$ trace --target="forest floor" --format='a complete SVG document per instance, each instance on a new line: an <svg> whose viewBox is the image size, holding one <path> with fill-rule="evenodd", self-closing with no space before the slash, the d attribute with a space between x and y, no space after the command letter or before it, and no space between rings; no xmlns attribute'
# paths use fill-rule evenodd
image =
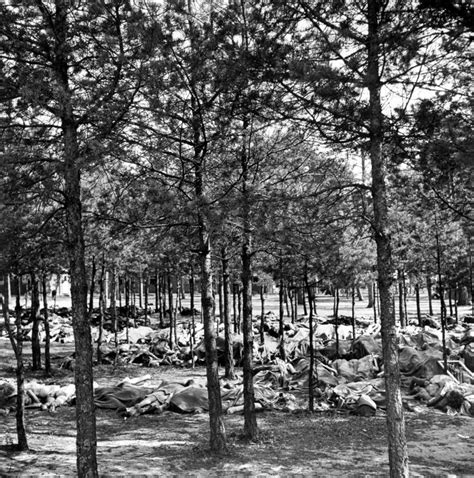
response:
<svg viewBox="0 0 474 478"><path fill-rule="evenodd" d="M158 415L142 415L125 420L113 410L97 409L99 473L103 476L131 476L144 475L167 476L293 476L297 475L330 476L389 476L386 436L386 417L380 409L376 416L367 418L328 412L310 415L306 412L288 413L265 410L257 415L261 439L250 444L239 439L244 420L241 415L225 415L225 423L230 450L222 456L212 456L208 451L209 427L207 414L184 415L167 411ZM53 414L36 409L26 410L26 420L30 451L14 452L11 445L16 442L15 415L0 416L0 476L75 476L75 407L63 406ZM474 423L471 417L449 416L436 410L425 408L422 413L405 412L411 476L425 476L474 477ZM101 386L115 385L126 377L137 377L150 374L152 383L161 379L184 381L205 376L205 367L193 369L170 367L146 368L136 365L114 367L102 365L94 369L94 379ZM14 358L7 338L0 338L0 378L14 378ZM56 368L52 378L44 379L46 383L65 384L73 382L73 372ZM73 344L54 344L52 354L56 365L72 352ZM43 380L42 373L28 371L27 379ZM29 344L25 344L26 360L30 351Z"/></svg>

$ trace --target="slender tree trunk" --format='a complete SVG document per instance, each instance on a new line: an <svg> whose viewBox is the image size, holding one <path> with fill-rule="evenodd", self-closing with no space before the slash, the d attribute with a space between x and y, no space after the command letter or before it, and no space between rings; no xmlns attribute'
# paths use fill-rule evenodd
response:
<svg viewBox="0 0 474 478"><path fill-rule="evenodd" d="M446 305L444 299L444 287L442 278L441 255L441 247L439 238L438 222L436 218L435 232L436 250L437 269L438 279L438 286L440 302L440 316L442 336L443 360L445 374L448 372L447 354L446 339Z"/></svg>
<svg viewBox="0 0 474 478"><path fill-rule="evenodd" d="M261 309L260 330L260 344L264 346L265 340L264 330L265 322L265 300L264 287L263 283L260 287L260 295Z"/></svg>
<svg viewBox="0 0 474 478"><path fill-rule="evenodd" d="M335 328L336 350L336 358L339 358L340 345L339 342L339 304L340 300L339 293L339 288L335 287L334 302L334 308Z"/></svg>
<svg viewBox="0 0 474 478"><path fill-rule="evenodd" d="M119 274L117 278L117 291L118 305L120 312L122 309L122 288L123 280L124 280Z"/></svg>
<svg viewBox="0 0 474 478"><path fill-rule="evenodd" d="M237 295L238 315L237 325L239 334L241 333L242 323L242 290L239 283L237 291Z"/></svg>
<svg viewBox="0 0 474 478"><path fill-rule="evenodd" d="M204 338L206 354L206 368L209 408L210 430L210 448L213 453L222 453L227 449L226 436L223 418L222 404L218 370L216 338L216 331L213 314L214 306L212 276L211 236L209 224L209 220L206 216L206 210L209 206L207 195L204 186L205 177L206 141L202 130L203 126L198 102L193 92L191 96L191 125L193 140L194 193L197 206L197 220L201 274L201 310L204 327ZM187 5L190 35L190 52L196 53L196 33L192 8L193 4L192 0L188 0ZM196 72L193 66L189 76L189 81L194 93L196 84Z"/></svg>
<svg viewBox="0 0 474 478"><path fill-rule="evenodd" d="M110 310L112 315L114 338L115 342L115 346L118 347L118 327L119 329L116 301L116 295L117 283L116 285L117 273L116 267L117 266L113 265L112 270L111 282L110 299Z"/></svg>
<svg viewBox="0 0 474 478"><path fill-rule="evenodd" d="M196 343L195 324L195 316L194 312L195 306L195 290L194 271L193 266L191 266L191 270L189 282L190 290L190 305L192 321L192 335L193 343Z"/></svg>
<svg viewBox="0 0 474 478"><path fill-rule="evenodd" d="M39 295L39 281L35 272L31 272L31 310L32 332L32 337L31 341L32 345L32 370L39 370L42 368L41 363L41 357L40 334L39 328L41 320L39 313L40 306Z"/></svg>
<svg viewBox="0 0 474 478"><path fill-rule="evenodd" d="M420 298L420 289L418 281L415 285L415 292L416 304L417 316L418 324L421 328L423 324L422 321L421 313Z"/></svg>
<svg viewBox="0 0 474 478"><path fill-rule="evenodd" d="M291 315L289 305L289 286L287 281L287 284L284 289L284 293L283 297L286 310L286 314L290 319Z"/></svg>
<svg viewBox="0 0 474 478"><path fill-rule="evenodd" d="M373 282L371 282L367 284L368 300L367 308L373 308L374 306L374 286Z"/></svg>
<svg viewBox="0 0 474 478"><path fill-rule="evenodd" d="M3 310L5 325L8 335L16 360L16 379L17 385L16 408L17 451L25 451L29 450L24 416L24 370L23 359L21 315L20 294L20 288L18 286L16 302L16 335L11 328L9 313L9 306L11 294L10 287L10 276L8 273L6 276L5 298L1 305ZM17 282L20 284L20 277Z"/></svg>
<svg viewBox="0 0 474 478"><path fill-rule="evenodd" d="M285 345L284 336L284 285L283 278L282 273L283 275L282 259L280 259L280 271L279 294L279 349L280 357L284 362L286 359Z"/></svg>
<svg viewBox="0 0 474 478"><path fill-rule="evenodd" d="M45 375L50 377L51 373L51 364L50 345L51 339L50 332L49 319L47 298L46 273L42 273L42 294L44 315L43 317L44 321L45 339L45 349L44 353L45 361Z"/></svg>
<svg viewBox="0 0 474 478"><path fill-rule="evenodd" d="M104 289L105 271L105 256L106 255L102 254L102 260L100 277L99 284L99 333L97 343L97 361L99 365L102 361L101 348L103 332L104 312L105 307L104 302L104 297L105 293Z"/></svg>
<svg viewBox="0 0 474 478"><path fill-rule="evenodd" d="M252 235L250 223L250 201L248 189L249 174L248 165L247 145L248 137L247 132L248 122L246 117L243 121L243 141L241 155L242 179L242 205L243 227L243 240L241 252L242 266L242 296L243 341L243 365L244 409L244 436L249 440L256 440L258 437L258 430L255 409L255 396L253 380L253 343L254 337L253 333L252 312L252 272L251 251Z"/></svg>
<svg viewBox="0 0 474 478"><path fill-rule="evenodd" d="M237 306L237 283L236 285L234 282L232 291L233 293L232 298L233 296L233 315L234 329L234 333L237 334L238 332L238 325Z"/></svg>
<svg viewBox="0 0 474 478"><path fill-rule="evenodd" d="M149 292L149 278L148 273L149 272L145 271L144 280L144 306L145 310L144 323L145 326L148 326L149 321L148 312L148 308L149 296L148 298Z"/></svg>
<svg viewBox="0 0 474 478"><path fill-rule="evenodd" d="M235 379L233 351L233 339L231 330L232 326L230 312L230 306L229 302L230 296L230 286L227 251L226 247L222 247L221 251L223 292L223 309L225 350L224 352L225 374L225 378L230 379Z"/></svg>
<svg viewBox="0 0 474 478"><path fill-rule="evenodd" d="M75 342L75 357L76 361L75 372L76 397L77 447L77 472L80 477L98 477L96 453L97 445L95 410L93 394L92 349L91 334L87 311L87 278L85 266L85 251L82 218L80 154L77 136L78 126L74 116L72 95L69 85L69 63L68 65L69 45L68 35L69 23L67 16L70 5L66 0L57 0L54 19L55 41L53 66L57 85L60 91L61 122L63 145L63 168L65 184L65 204L67 235L67 247L71 278L72 319ZM52 21L50 16L43 12L47 24Z"/></svg>
<svg viewBox="0 0 474 478"><path fill-rule="evenodd" d="M308 314L307 306L306 301L306 296L305 287L304 284L301 288L302 294L302 300L304 315L307 316Z"/></svg>
<svg viewBox="0 0 474 478"><path fill-rule="evenodd" d="M399 302L399 315L400 325L403 329L406 325L406 321L404 305L403 289L402 276L402 272L399 268L398 272L398 284L399 298L398 296Z"/></svg>
<svg viewBox="0 0 474 478"><path fill-rule="evenodd" d="M140 263L139 270L139 275L138 279L139 285L138 289L139 299L139 309L142 310L143 308L143 278L142 267Z"/></svg>
<svg viewBox="0 0 474 478"><path fill-rule="evenodd" d="M452 291L452 287L449 287L448 290L448 304L451 318L453 315L453 304Z"/></svg>
<svg viewBox="0 0 474 478"><path fill-rule="evenodd" d="M219 278L218 286L218 290L219 310L219 323L223 323L224 322L224 318L223 303L222 278Z"/></svg>
<svg viewBox="0 0 474 478"><path fill-rule="evenodd" d="M290 309L290 313L291 323L294 324L295 322L295 306L294 302L295 294L294 290L291 286L291 282L288 286L288 300Z"/></svg>
<svg viewBox="0 0 474 478"><path fill-rule="evenodd" d="M355 288L356 287L352 286L351 303L351 314L352 334L352 343L354 343L356 337L355 322L355 296L356 296L355 292Z"/></svg>
<svg viewBox="0 0 474 478"><path fill-rule="evenodd" d="M390 468L390 474L392 478L408 477L409 473L405 426L400 387L400 373L398 357L398 340L393 307L392 288L394 272L390 234L388 230L388 214L386 176L386 166L382 151L383 135L383 127L380 91L381 85L379 68L380 54L380 31L379 18L381 14L382 4L376 0L368 0L368 38L367 45L368 53L367 76L367 86L369 90L369 107L370 119L369 140L370 156L372 168L372 194L374 214L374 221L373 225L377 250L377 263L381 313L381 325L387 406L388 449Z"/></svg>
<svg viewBox="0 0 474 478"><path fill-rule="evenodd" d="M109 271L107 270L105 271L104 288L104 310L108 310L109 296Z"/></svg>
<svg viewBox="0 0 474 478"><path fill-rule="evenodd" d="M455 317L456 323L457 325L459 321L458 310L458 304L459 292L458 283L455 284L454 295L454 303Z"/></svg>
<svg viewBox="0 0 474 478"><path fill-rule="evenodd" d="M169 341L169 345L172 350L174 347L174 338L173 303L173 288L171 272L168 271L168 297L169 319L169 334L170 336Z"/></svg>
<svg viewBox="0 0 474 478"><path fill-rule="evenodd" d="M309 366L308 389L308 408L310 412L314 412L314 370L315 366L314 361L314 330L313 309L313 305L312 290L309 282L307 269L307 265L305 263L305 284L307 291L309 306Z"/></svg>
<svg viewBox="0 0 474 478"><path fill-rule="evenodd" d="M155 284L154 288L155 302L154 312L159 314L160 302L160 292L159 277L158 270L159 269L155 268Z"/></svg>
<svg viewBox="0 0 474 478"><path fill-rule="evenodd" d="M164 320L166 316L167 304L167 277L168 277L167 273L163 273L162 280L162 304L161 306L160 325L163 329L165 327L165 323Z"/></svg>
<svg viewBox="0 0 474 478"><path fill-rule="evenodd" d="M374 323L377 323L377 287L375 283L373 285L373 307L374 319Z"/></svg>
<svg viewBox="0 0 474 478"><path fill-rule="evenodd" d="M432 289L432 280L430 275L427 275L426 281L427 283L428 305L429 303L429 315L432 316L433 314L433 308Z"/></svg>
<svg viewBox="0 0 474 478"><path fill-rule="evenodd" d="M92 258L92 264L91 277L89 293L89 314L90 318L92 316L93 306L93 299L95 287L96 266L96 262L95 257L94 255Z"/></svg>

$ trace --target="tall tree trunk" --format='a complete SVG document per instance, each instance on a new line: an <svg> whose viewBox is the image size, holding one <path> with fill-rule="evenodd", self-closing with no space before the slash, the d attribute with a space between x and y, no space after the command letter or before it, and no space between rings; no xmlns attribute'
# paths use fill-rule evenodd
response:
<svg viewBox="0 0 474 478"><path fill-rule="evenodd" d="M31 276L31 310L32 332L31 346L32 348L32 369L37 370L41 369L41 357L40 334L39 325L40 327L41 318L39 314L40 305L39 296L39 280L36 273L32 271Z"/></svg>
<svg viewBox="0 0 474 478"><path fill-rule="evenodd" d="M398 355L398 341L393 304L392 290L394 271L388 217L386 177L386 166L382 151L383 135L383 119L380 92L381 87L380 72L380 30L379 19L381 14L382 4L376 0L368 0L368 33L367 50L368 54L367 73L367 86L369 90L369 109L370 117L369 140L370 155L372 170L372 194L374 214L374 221L373 225L377 250L377 265L380 296L381 328L382 337L384 370L387 401L388 450L390 469L390 474L392 478L408 477L409 473L405 426L400 387L400 373Z"/></svg>
<svg viewBox="0 0 474 478"><path fill-rule="evenodd" d="M44 353L45 359L45 375L50 377L51 373L51 365L50 344L51 340L50 331L49 320L48 307L47 296L46 277L46 273L42 273L42 294L44 315L43 316L44 321L45 339L45 349Z"/></svg>
<svg viewBox="0 0 474 478"><path fill-rule="evenodd" d="M222 278L219 278L217 289L218 289L219 312L219 319L218 323L224 323L224 319L223 302L223 292L222 287L223 289L222 281L223 283Z"/></svg>
<svg viewBox="0 0 474 478"><path fill-rule="evenodd" d="M173 308L173 286L171 273L169 270L167 275L168 281L167 280L168 289L168 297L169 319L169 346L172 350L174 347L174 331Z"/></svg>
<svg viewBox="0 0 474 478"><path fill-rule="evenodd" d="M406 325L406 317L404 305L404 298L403 287L402 276L403 272L399 269L397 272L398 276L398 287L399 295L398 293L399 305L399 315L400 325L403 329Z"/></svg>
<svg viewBox="0 0 474 478"><path fill-rule="evenodd" d="M224 339L225 343L224 348L225 378L230 379L235 379L233 351L233 340L231 328L232 328L229 299L230 299L230 286L227 251L226 247L222 247L221 251L222 271L223 293L223 308L224 330Z"/></svg>
<svg viewBox="0 0 474 478"><path fill-rule="evenodd" d="M247 145L248 139L248 119L244 116L243 123L243 133L241 155L242 181L242 206L243 228L243 236L241 252L242 266L242 300L243 338L243 372L244 416L244 437L249 440L256 440L258 437L258 430L255 409L255 396L253 380L253 342L254 338L252 316L252 258L251 254L252 234L250 222L250 200L248 188L249 174ZM245 10L242 2L242 9L245 19Z"/></svg>
<svg viewBox="0 0 474 478"><path fill-rule="evenodd" d="M306 301L306 295L305 288L304 283L301 289L302 302L303 306L304 316L307 316L308 314L307 306Z"/></svg>
<svg viewBox="0 0 474 478"><path fill-rule="evenodd" d="M264 293L265 289L263 283L260 287L260 295L261 309L260 330L260 344L264 346L265 340L264 330L265 322L265 295Z"/></svg>
<svg viewBox="0 0 474 478"><path fill-rule="evenodd" d="M143 278L142 267L140 263L139 268L139 275L138 279L139 285L138 289L139 299L139 309L142 310L143 308Z"/></svg>
<svg viewBox="0 0 474 478"><path fill-rule="evenodd" d="M195 324L195 316L194 312L195 306L195 290L194 271L193 267L191 264L191 269L189 282L190 290L190 305L192 321L192 337L194 345L196 343Z"/></svg>
<svg viewBox="0 0 474 478"><path fill-rule="evenodd" d="M416 282L415 287L416 308L417 314L418 325L421 327L423 326L421 314L420 299L420 287L418 282Z"/></svg>
<svg viewBox="0 0 474 478"><path fill-rule="evenodd" d="M458 324L459 320L458 310L458 306L459 290L458 283L456 282L454 290L454 302L455 316L456 324Z"/></svg>
<svg viewBox="0 0 474 478"><path fill-rule="evenodd" d="M235 282L233 285L232 291L233 305L233 317L234 333L237 334L238 332L238 326L237 305L237 290L238 286Z"/></svg>
<svg viewBox="0 0 474 478"><path fill-rule="evenodd" d="M315 366L314 361L314 330L313 309L313 305L312 290L309 282L307 269L307 265L305 263L305 284L307 291L309 306L309 366L308 389L308 408L310 412L314 412L314 370Z"/></svg>
<svg viewBox="0 0 474 478"><path fill-rule="evenodd" d="M339 288L337 287L335 288L334 299L334 308L335 328L336 350L336 358L339 358L340 345L339 340L339 304L340 300L339 293Z"/></svg>
<svg viewBox="0 0 474 478"><path fill-rule="evenodd" d="M11 294L10 285L10 276L8 273L6 277L5 296L4 301L0 304L3 310L5 325L15 357L17 366L16 371L17 392L16 399L16 416L17 442L17 451L25 451L29 450L24 416L24 377L23 350L22 346L23 342L21 320L20 287L18 287L16 301L16 335L11 328L9 312L9 306ZM20 276L17 283L20 284Z"/></svg>
<svg viewBox="0 0 474 478"><path fill-rule="evenodd" d="M352 286L351 303L351 315L352 335L352 342L353 344L356 338L355 321L355 301L356 291L354 286Z"/></svg>
<svg viewBox="0 0 474 478"><path fill-rule="evenodd" d="M437 265L438 283L438 287L440 303L440 317L442 336L443 361L444 365L444 370L446 374L448 371L447 357L446 336L446 305L444 299L444 286L442 278L441 253L441 247L439 239L438 221L435 219L436 224L435 227L436 255Z"/></svg>
<svg viewBox="0 0 474 478"><path fill-rule="evenodd" d="M103 330L104 314L104 307L105 309L104 301L104 297L105 293L104 289L105 271L105 256L106 255L102 254L102 260L100 277L99 282L99 333L97 341L97 361L99 365L102 361L101 350L100 348L102 343Z"/></svg>
<svg viewBox="0 0 474 478"><path fill-rule="evenodd" d="M147 326L149 321L148 318L148 308L149 296L148 298L149 292L149 279L148 272L146 269L144 276L144 304L145 312L144 321L144 325Z"/></svg>
<svg viewBox="0 0 474 478"><path fill-rule="evenodd" d="M160 302L160 287L159 280L160 280L157 267L156 269L155 267L155 275L154 273L155 279L154 287L155 303L154 312L159 314Z"/></svg>
<svg viewBox="0 0 474 478"><path fill-rule="evenodd" d="M68 18L69 1L57 0L54 21L55 37L54 66L57 84L60 90L61 105L61 122L63 145L63 166L65 185L65 204L67 235L67 246L71 278L72 319L75 342L75 356L76 360L75 373L76 396L77 448L77 474L82 477L98 477L96 453L97 445L95 410L93 394L92 349L91 331L87 311L87 278L85 264L85 251L82 218L80 155L77 134L78 126L74 117L72 95L69 85L68 71L70 66L68 62L69 49L68 32L69 27ZM45 22L49 23L52 19L44 12Z"/></svg>
<svg viewBox="0 0 474 478"><path fill-rule="evenodd" d="M92 263L91 278L89 292L89 314L90 318L92 316L93 306L93 299L95 288L96 265L96 263L95 256L93 256L92 259Z"/></svg>
<svg viewBox="0 0 474 478"><path fill-rule="evenodd" d="M242 323L242 289L238 283L237 296L237 305L238 309L237 324L237 331L240 335L241 331Z"/></svg>
<svg viewBox="0 0 474 478"><path fill-rule="evenodd" d="M206 216L206 210L209 206L206 192L204 186L205 177L206 141L202 128L204 128L200 114L200 106L194 93L197 80L194 66L190 73L190 84L192 89L191 100L191 126L193 138L194 193L198 210L196 215L198 232L200 265L201 269L201 310L204 327L204 338L206 354L206 368L209 408L210 430L210 447L212 452L221 453L227 449L226 436L223 418L222 404L218 370L216 338L216 331L213 314L214 308L212 274L211 237L209 220ZM196 52L196 43L197 34L195 29L192 5L192 0L188 0L187 5L190 35L190 49L192 53Z"/></svg>
<svg viewBox="0 0 474 478"><path fill-rule="evenodd" d="M432 316L433 314L433 308L432 289L432 280L430 275L428 274L426 278L427 288L428 301L429 309L429 315Z"/></svg>
<svg viewBox="0 0 474 478"><path fill-rule="evenodd" d="M167 273L163 273L162 278L161 287L162 285L162 302L160 306L161 311L160 312L160 326L161 328L165 328L165 322L164 320L166 316L167 304L167 277L168 277Z"/></svg>
<svg viewBox="0 0 474 478"><path fill-rule="evenodd" d="M367 308L372 308L374 305L374 286L373 282L371 282L367 284L368 300Z"/></svg>
<svg viewBox="0 0 474 478"><path fill-rule="evenodd" d="M118 347L118 330L119 328L117 311L116 298L117 282L116 284L117 276L117 271L115 263L112 268L111 282L110 293L110 309L112 316L113 331L114 333L115 346Z"/></svg>
<svg viewBox="0 0 474 478"><path fill-rule="evenodd" d="M374 323L377 323L377 287L375 283L373 285L373 307L374 319Z"/></svg>
<svg viewBox="0 0 474 478"><path fill-rule="evenodd" d="M283 275L282 259L280 258L280 269L279 292L279 351L280 357L284 362L286 359L285 345L284 336L284 286Z"/></svg>

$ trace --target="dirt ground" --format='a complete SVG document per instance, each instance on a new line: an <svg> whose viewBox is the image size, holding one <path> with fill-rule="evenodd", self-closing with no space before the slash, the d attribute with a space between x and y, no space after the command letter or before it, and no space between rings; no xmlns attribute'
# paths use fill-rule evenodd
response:
<svg viewBox="0 0 474 478"><path fill-rule="evenodd" d="M97 414L99 471L102 476L154 475L159 476L290 476L311 474L315 476L388 476L385 415L380 411L372 418L328 414L288 413L265 411L257 415L262 438L256 443L246 444L239 437L243 419L240 415L225 416L225 422L229 445L228 453L219 457L212 457L208 451L208 418L206 414L182 415L168 411L160 415L144 415L124 420L115 411L98 409ZM27 410L26 418L30 451L18 453L11 450L11 445L16 442L14 414L0 417L0 476L75 476L75 420L73 407L66 406L58 409L54 415L38 410ZM436 411L431 410L419 414L407 411L406 417L411 476L474 476L473 444L474 440L474 421L465 417L451 417ZM99 385L112 385L127 377L135 377L151 374L153 380L164 379L183 380L205 376L205 369L157 368L100 366L95 371L95 379ZM13 377L13 359L6 339L0 339L0 377ZM55 376L44 381L63 384L73 382L72 372L57 370ZM57 362L71 350L71 345L55 345L53 352ZM42 379L40 372L27 377Z"/></svg>

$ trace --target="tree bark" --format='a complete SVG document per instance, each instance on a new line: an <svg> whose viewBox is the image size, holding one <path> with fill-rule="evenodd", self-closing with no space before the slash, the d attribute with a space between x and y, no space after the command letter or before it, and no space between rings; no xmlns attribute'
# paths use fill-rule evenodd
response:
<svg viewBox="0 0 474 478"><path fill-rule="evenodd" d="M337 287L335 288L334 299L334 309L335 329L336 351L336 358L339 358L340 345L339 340L339 304L340 300L339 293L339 288Z"/></svg>
<svg viewBox="0 0 474 478"><path fill-rule="evenodd" d="M314 344L314 330L313 309L313 305L312 290L309 282L307 268L305 263L305 286L307 290L308 299L309 305L309 366L308 389L308 408L310 412L314 412Z"/></svg>
<svg viewBox="0 0 474 478"><path fill-rule="evenodd" d="M92 259L92 266L91 277L89 293L89 314L90 318L92 316L93 308L93 299L95 287L96 266L95 256L93 256Z"/></svg>
<svg viewBox="0 0 474 478"><path fill-rule="evenodd" d="M367 84L369 91L369 105L370 115L369 138L370 157L372 168L372 194L374 213L374 230L377 249L377 263L380 298L381 326L385 382L387 398L388 449L390 468L390 474L392 478L409 477L407 446L405 432L405 423L402 404L400 385L400 373L398 355L398 338L396 329L392 290L394 270L391 241L388 229L388 214L386 176L386 166L382 151L383 137L383 118L381 105L380 54L380 30L379 19L382 13L382 4L376 0L368 0L368 32L367 51L368 55L367 74Z"/></svg>
<svg viewBox="0 0 474 478"><path fill-rule="evenodd" d="M429 306L429 315L432 316L433 314L433 308L432 289L432 280L430 275L427 275L426 279L427 285L428 302Z"/></svg>
<svg viewBox="0 0 474 478"><path fill-rule="evenodd" d="M420 300L420 288L418 282L415 285L415 289L416 307L418 324L421 328L423 324L422 321L421 313Z"/></svg>
<svg viewBox="0 0 474 478"><path fill-rule="evenodd" d="M279 349L280 357L284 362L286 359L285 345L284 336L284 283L282 273L283 275L282 259L280 259L280 270L279 293Z"/></svg>
<svg viewBox="0 0 474 478"><path fill-rule="evenodd" d="M174 332L173 309L173 288L171 272L169 270L167 275L168 281L167 280L168 289L168 297L169 319L169 346L172 350L174 347Z"/></svg>
<svg viewBox="0 0 474 478"><path fill-rule="evenodd" d="M223 309L225 350L224 352L225 374L225 378L230 379L236 379L234 368L233 347L233 340L231 328L232 328L229 299L230 299L230 286L228 264L227 249L223 246L221 250L223 293Z"/></svg>
<svg viewBox="0 0 474 478"><path fill-rule="evenodd" d="M32 331L31 348L32 346L32 370L41 370L41 357L40 334L39 327L41 322L41 318L39 314L40 305L39 296L39 280L36 272L31 272L31 309Z"/></svg>
<svg viewBox="0 0 474 478"><path fill-rule="evenodd" d="M116 295L117 285L116 281L117 279L117 272L115 263L112 268L111 282L110 293L110 309L112 316L113 331L114 333L115 346L118 347L118 328L119 328L117 311L116 300Z"/></svg>
<svg viewBox="0 0 474 478"><path fill-rule="evenodd" d="M149 292L149 279L148 272L146 269L144 276L144 306L145 310L144 321L144 325L147 326L149 321L148 318L148 312Z"/></svg>
<svg viewBox="0 0 474 478"><path fill-rule="evenodd" d="M242 206L243 228L243 236L241 252L242 268L242 305L243 339L243 362L244 428L243 434L246 439L254 441L258 438L258 430L255 411L255 396L253 380L253 341L254 339L252 317L252 258L251 253L252 233L250 223L250 201L248 187L249 174L248 165L247 145L248 135L247 133L248 121L244 116L243 125L243 135L241 156L242 178Z"/></svg>
<svg viewBox="0 0 474 478"><path fill-rule="evenodd" d="M85 264L85 251L82 218L80 155L77 134L77 125L73 110L72 94L69 87L68 40L69 25L67 16L69 4L66 0L56 0L55 33L54 71L61 98L61 122L63 145L63 166L65 185L65 202L67 237L67 246L71 278L72 321L75 340L75 355L76 359L75 374L76 395L77 449L77 472L80 477L98 477L96 453L97 446L95 408L93 394L92 345L90 326L87 311L87 278ZM52 21L45 13L45 22Z"/></svg>
<svg viewBox="0 0 474 478"><path fill-rule="evenodd" d="M192 329L192 339L194 344L196 343L195 324L195 316L194 312L195 306L195 290L194 271L193 266L191 266L190 279L189 278L190 294L190 302Z"/></svg>
<svg viewBox="0 0 474 478"><path fill-rule="evenodd" d="M102 359L100 346L101 347L103 332L104 307L104 289L105 267L105 257L103 253L102 258L101 271L99 283L99 333L97 343L97 361L100 365Z"/></svg>
<svg viewBox="0 0 474 478"><path fill-rule="evenodd" d="M16 335L11 328L9 312L9 306L11 294L10 287L10 275L6 274L5 298L0 305L2 306L6 328L11 345L14 352L17 366L16 371L17 392L16 399L16 419L17 441L17 451L26 451L29 449L26 431L24 413L24 377L23 350L22 346L23 342L21 320L20 291L20 287L18 287L16 302ZM20 277L17 282L20 284Z"/></svg>
<svg viewBox="0 0 474 478"><path fill-rule="evenodd" d="M44 272L42 275L42 291L43 305L44 315L43 315L45 335L45 348L44 352L45 362L45 375L50 377L51 373L51 365L50 344L51 340L50 331L49 320L48 307L47 296L46 279L46 275Z"/></svg>
<svg viewBox="0 0 474 478"><path fill-rule="evenodd" d="M367 308L372 308L374 305L374 287L373 282L371 282L367 284L368 300Z"/></svg>
<svg viewBox="0 0 474 478"><path fill-rule="evenodd" d="M159 277L158 270L159 269L155 268L155 275L154 273L155 279L154 291L155 299L155 304L154 311L155 313L159 313L160 301L160 294Z"/></svg>
<svg viewBox="0 0 474 478"><path fill-rule="evenodd" d="M264 346L265 340L264 330L265 322L265 291L263 283L260 287L260 295L261 309L260 330L260 344Z"/></svg>

